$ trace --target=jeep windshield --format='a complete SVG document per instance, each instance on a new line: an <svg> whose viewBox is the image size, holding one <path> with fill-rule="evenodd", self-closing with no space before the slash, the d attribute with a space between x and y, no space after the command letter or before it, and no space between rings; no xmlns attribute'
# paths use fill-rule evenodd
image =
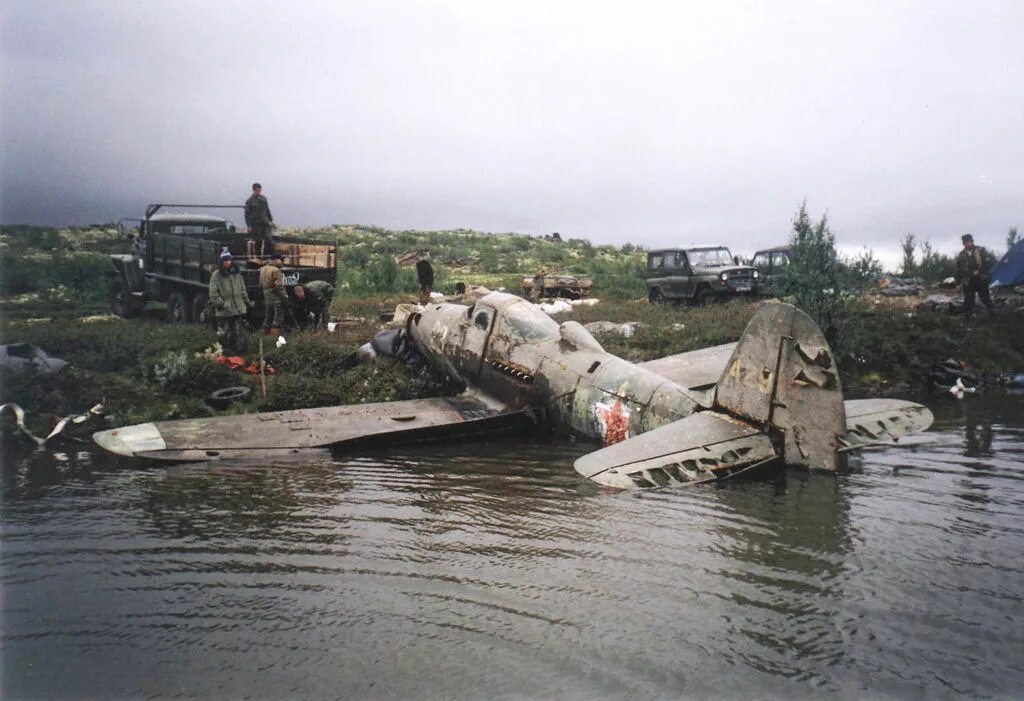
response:
<svg viewBox="0 0 1024 701"><path fill-rule="evenodd" d="M734 263L732 256L727 248L717 248L713 249L708 249L688 250L687 255L692 266L697 267L710 267L728 265L733 265Z"/></svg>

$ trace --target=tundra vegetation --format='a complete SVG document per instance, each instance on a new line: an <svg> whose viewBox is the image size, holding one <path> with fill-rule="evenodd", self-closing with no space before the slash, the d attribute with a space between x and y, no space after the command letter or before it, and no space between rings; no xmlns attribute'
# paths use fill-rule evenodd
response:
<svg viewBox="0 0 1024 701"><path fill-rule="evenodd" d="M203 399L214 389L237 384L251 387L249 397L223 411L250 412L454 394L459 388L426 368L414 369L388 358L352 368L345 358L380 327L379 316L399 303L414 301L419 289L413 267L397 265L396 259L412 251L430 251L435 269L435 290L451 293L456 282L517 291L522 278L543 269L593 277L599 305L575 307L558 320L639 322L632 337L606 333L598 338L609 351L635 362L737 340L757 304L740 300L704 307L649 305L645 297L643 248L633 245L595 245L585 240L468 231L392 231L374 227L340 226L279 232L339 243L338 291L331 311L340 328L335 334L292 333L281 349L267 344L266 357L277 373L269 378L267 398L262 397L258 377L229 369L209 358L217 340L212 330L201 325L173 326L161 322L159 308L139 319L125 320L107 314L107 255L129 248L111 225L69 229L21 226L0 227L0 337L3 343L30 342L71 363L67 370L55 376L1 374L0 402L14 401L26 408L39 429L50 427L56 417L83 411L102 401L107 425L218 414ZM869 250L849 260L837 255L827 216L814 221L802 205L794 217L790 240L793 264L780 295L806 310L822 325L835 349L848 393L865 394L921 388L930 363L953 356L986 373L1024 370L1024 340L1020 313L1007 312L966 335L963 318L940 313L913 313L904 305L883 303L862 294L882 270ZM934 282L952 274L954 260L909 235L904 240L903 272ZM254 334L247 358L257 357L257 338Z"/></svg>

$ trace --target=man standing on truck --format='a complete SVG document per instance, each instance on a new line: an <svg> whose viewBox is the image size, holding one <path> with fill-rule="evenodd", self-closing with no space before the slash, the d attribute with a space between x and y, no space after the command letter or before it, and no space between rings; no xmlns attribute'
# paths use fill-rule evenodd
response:
<svg viewBox="0 0 1024 701"><path fill-rule="evenodd" d="M281 253L275 252L271 254L271 261L260 270L259 281L264 296L265 310L263 330L265 335L280 336L281 328L284 318L284 308L288 301L284 280L284 276L280 268L283 263L283 257Z"/></svg>
<svg viewBox="0 0 1024 701"><path fill-rule="evenodd" d="M231 253L225 250L218 257L219 267L211 276L209 286L209 300L213 308L217 324L217 336L225 353L242 356L247 350L248 340L243 324L244 317L252 304L248 296L240 270L234 266Z"/></svg>
<svg viewBox="0 0 1024 701"><path fill-rule="evenodd" d="M273 218L269 206L267 198L261 194L261 185L258 181L252 184L252 194L245 203L244 211L246 224L248 228L248 233L255 236L256 240L260 242L259 253L261 257L271 256L273 249L273 241L272 234Z"/></svg>

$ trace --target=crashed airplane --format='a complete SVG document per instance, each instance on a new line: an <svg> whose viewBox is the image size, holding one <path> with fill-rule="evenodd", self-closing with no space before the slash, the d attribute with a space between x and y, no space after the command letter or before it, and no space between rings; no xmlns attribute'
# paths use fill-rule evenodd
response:
<svg viewBox="0 0 1024 701"><path fill-rule="evenodd" d="M408 318L406 336L433 367L466 385L459 396L140 424L96 433L94 439L101 447L122 455L174 461L196 461L237 458L262 460L305 450L414 442L505 429L527 420L602 441L603 447L576 460L575 469L585 477L613 488L641 488L700 483L783 463L821 471L839 471L848 451L927 429L934 418L927 408L911 402L891 399L843 400L836 362L820 329L805 313L786 303L767 303L758 310L738 342L635 364L608 353L577 321L556 322L530 302L512 295L492 292L471 306L435 303Z"/></svg>

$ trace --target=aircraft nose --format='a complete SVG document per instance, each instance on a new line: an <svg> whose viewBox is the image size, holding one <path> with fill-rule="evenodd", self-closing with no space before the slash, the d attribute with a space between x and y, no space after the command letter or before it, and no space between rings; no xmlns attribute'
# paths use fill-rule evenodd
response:
<svg viewBox="0 0 1024 701"><path fill-rule="evenodd" d="M130 457L134 456L141 452L166 449L166 443L154 423L146 423L98 432L92 435L94 440L100 447L111 452Z"/></svg>

